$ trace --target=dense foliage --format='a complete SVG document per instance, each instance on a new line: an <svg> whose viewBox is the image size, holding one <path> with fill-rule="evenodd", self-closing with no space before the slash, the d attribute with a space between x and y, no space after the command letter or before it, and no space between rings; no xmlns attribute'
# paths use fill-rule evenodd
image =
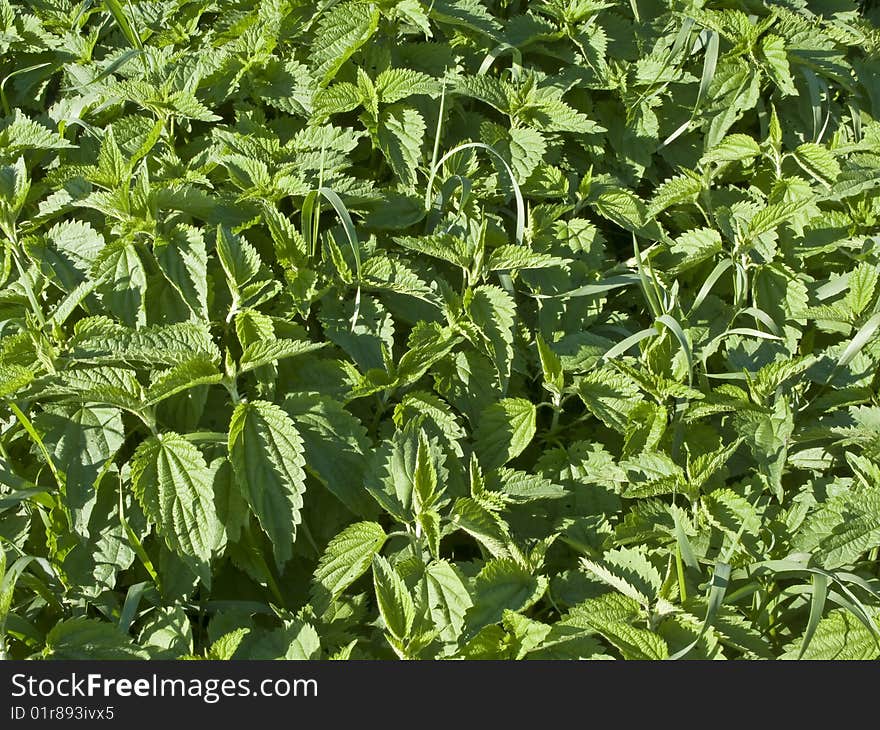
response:
<svg viewBox="0 0 880 730"><path fill-rule="evenodd" d="M0 648L11 657L414 658L872 658L878 656L880 507L880 237L880 40L875 11L846 0L341 0L170 0L146 1L0 0L0 278Z"/></svg>

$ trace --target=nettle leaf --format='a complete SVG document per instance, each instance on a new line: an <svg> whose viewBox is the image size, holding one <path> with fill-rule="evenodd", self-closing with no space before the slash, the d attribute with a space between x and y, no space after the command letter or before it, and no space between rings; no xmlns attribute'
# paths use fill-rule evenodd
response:
<svg viewBox="0 0 880 730"><path fill-rule="evenodd" d="M168 239L159 239L154 246L154 253L162 273L181 296L196 318L204 320L208 318L207 298L207 255L204 239L200 231L192 227L177 226Z"/></svg>
<svg viewBox="0 0 880 730"><path fill-rule="evenodd" d="M521 246L509 245L504 245L494 248L486 263L486 268L493 271L527 269L539 269L563 265L567 260L546 254L534 252Z"/></svg>
<svg viewBox="0 0 880 730"><path fill-rule="evenodd" d="M475 448L480 458L480 462L484 469L492 469L502 466L522 453L534 437L536 430L536 410L534 404L522 398L506 398L490 405L483 411L475 428Z"/></svg>
<svg viewBox="0 0 880 730"><path fill-rule="evenodd" d="M479 502L471 498L461 497L454 504L451 517L453 524L476 539L493 557L504 558L512 557L510 549L512 542L508 527L502 518Z"/></svg>
<svg viewBox="0 0 880 730"><path fill-rule="evenodd" d="M759 235L775 229L785 222L789 221L814 202L809 199L798 199L768 205L757 212L750 221L747 234L751 240Z"/></svg>
<svg viewBox="0 0 880 730"><path fill-rule="evenodd" d="M234 291L239 291L256 276L261 267L261 261L255 248L243 238L234 234L224 226L220 226L217 231L216 250L220 262L226 274L230 287Z"/></svg>
<svg viewBox="0 0 880 730"><path fill-rule="evenodd" d="M417 480L424 481L424 476L418 473L420 468L433 470L437 484L443 483L448 473L445 467L445 455L434 440L426 439L423 431L411 427L396 432L382 447L373 454L371 466L364 485L384 509L403 522L410 522L418 516L421 496L416 494ZM425 463L429 457L432 465L428 468Z"/></svg>
<svg viewBox="0 0 880 730"><path fill-rule="evenodd" d="M213 474L198 448L177 433L169 432L148 439L139 446L132 458L131 468L134 493L144 512L171 549L204 562L209 560L218 540L220 526L214 505Z"/></svg>
<svg viewBox="0 0 880 730"><path fill-rule="evenodd" d="M108 460L114 456L122 445L125 435L121 412L117 409L82 405L68 408L52 409L42 415L38 424L44 429L43 439L58 469L65 473L64 503L71 516L71 526L79 533L87 536L89 520L97 498L95 483Z"/></svg>
<svg viewBox="0 0 880 730"><path fill-rule="evenodd" d="M313 113L319 118L352 111L363 103L363 92L354 84L346 82L339 82L321 90L315 94L312 106Z"/></svg>
<svg viewBox="0 0 880 730"><path fill-rule="evenodd" d="M417 327L413 329L409 339L409 350L401 357L396 369L396 381L399 386L412 384L422 377L429 368L448 354L459 341L459 336L453 332L451 328L442 328L434 324L419 323Z"/></svg>
<svg viewBox="0 0 880 730"><path fill-rule="evenodd" d="M84 617L76 617L57 623L48 633L43 654L47 659L62 660L102 659L104 660L143 659L148 657L147 652L135 645L131 638L114 624Z"/></svg>
<svg viewBox="0 0 880 730"><path fill-rule="evenodd" d="M392 106L384 110L380 116L377 134L379 146L392 169L404 186L411 187L415 184L415 173L421 159L421 147L425 132L425 123L420 113L416 110L408 107Z"/></svg>
<svg viewBox="0 0 880 730"><path fill-rule="evenodd" d="M722 240L719 232L708 228L697 228L685 232L675 239L669 247L668 254L658 258L658 263L672 274L677 274L696 266L713 257L722 250Z"/></svg>
<svg viewBox="0 0 880 730"><path fill-rule="evenodd" d="M705 504L710 518L715 525L725 532L736 538L744 534L757 535L761 524L760 517L757 510L748 500L728 489L720 489L714 491L705 498Z"/></svg>
<svg viewBox="0 0 880 730"><path fill-rule="evenodd" d="M370 296L362 296L359 307L357 321L351 326L356 302L341 302L337 301L323 302L319 316L326 337L350 356L362 371L383 367L382 345L389 350L393 349L395 328L392 316L377 298Z"/></svg>
<svg viewBox="0 0 880 730"><path fill-rule="evenodd" d="M621 433L626 433L629 425L630 415L640 400L638 388L629 379L610 369L600 369L588 374L578 381L578 393L589 411L607 426Z"/></svg>
<svg viewBox="0 0 880 730"><path fill-rule="evenodd" d="M863 263L851 272L848 282L848 291L846 295L846 303L854 315L861 315L874 299L874 295L880 273L877 266L867 263Z"/></svg>
<svg viewBox="0 0 880 730"><path fill-rule="evenodd" d="M208 653L208 658L218 660L231 660L244 639L251 630L247 628L239 628L223 635L212 643Z"/></svg>
<svg viewBox="0 0 880 730"><path fill-rule="evenodd" d="M481 127L481 140L486 144L499 151L509 162L518 180L525 180L530 177L544 157L548 145L543 134L535 129L527 127L513 127L509 129L502 126L486 122Z"/></svg>
<svg viewBox="0 0 880 730"><path fill-rule="evenodd" d="M690 171L684 171L683 174L675 176L666 180L656 188L648 208L648 215L654 217L671 206L693 201L703 189L703 182L700 176Z"/></svg>
<svg viewBox="0 0 880 730"><path fill-rule="evenodd" d="M79 361L97 363L141 363L153 366L172 366L187 362L201 355L212 362L219 362L220 356L206 323L183 323L168 325L161 325L134 330L112 325L105 327L107 323L101 320L89 322L79 330L71 345L73 357Z"/></svg>
<svg viewBox="0 0 880 730"><path fill-rule="evenodd" d="M439 633L439 639L448 645L456 645L465 627L465 618L473 603L464 581L454 564L444 560L431 563L424 572L428 598L428 605L432 620Z"/></svg>
<svg viewBox="0 0 880 730"><path fill-rule="evenodd" d="M154 380L145 392L146 404L152 406L177 394L198 386L215 384L223 380L216 364L206 357L197 357L178 364L165 371L158 371Z"/></svg>
<svg viewBox="0 0 880 730"><path fill-rule="evenodd" d="M880 538L880 492L876 488L869 492L860 494L847 502L839 514L840 521L834 524L829 534L823 538L818 547L822 562L826 568L833 569L856 562L859 557L875 546Z"/></svg>
<svg viewBox="0 0 880 730"><path fill-rule="evenodd" d="M369 494L362 486L368 467L368 455L372 451L366 430L359 420L334 399L314 394L291 394L284 400L283 408L291 415L302 438L307 470L316 475L331 492L356 515L367 517L374 515L375 508Z"/></svg>
<svg viewBox="0 0 880 730"><path fill-rule="evenodd" d="M644 660L666 659L669 655L669 649L663 637L656 633L636 624L644 622L643 613L637 600L618 593L607 593L595 598L587 599L573 608L563 623L578 627L583 627L599 634L610 644L618 650L625 659Z"/></svg>
<svg viewBox="0 0 880 730"><path fill-rule="evenodd" d="M407 589L400 575L390 563L380 555L375 555L372 560L374 585L375 594L380 613L386 628L395 639L402 640L407 638L412 630L415 617L415 607L412 596Z"/></svg>
<svg viewBox="0 0 880 730"><path fill-rule="evenodd" d="M323 15L316 28L310 56L313 66L313 72L323 86L334 78L337 72L356 50L366 43L377 29L380 15L378 7L371 3L345 2L333 7Z"/></svg>
<svg viewBox="0 0 880 730"><path fill-rule="evenodd" d="M761 52L771 77L783 95L794 95L798 93L792 77L784 39L777 35L769 34L762 39Z"/></svg>
<svg viewBox="0 0 880 730"><path fill-rule="evenodd" d="M620 548L605 553L601 562L594 561L586 558L581 559L582 566L603 582L644 606L650 606L656 599L662 583L661 575L645 554L644 550L624 548Z"/></svg>
<svg viewBox="0 0 880 730"><path fill-rule="evenodd" d="M509 559L501 559L488 562L479 573L474 584L474 602L466 614L466 627L468 636L472 636L486 625L499 622L507 610L517 612L523 611L539 600L546 590L548 584L545 576L535 576L519 564Z"/></svg>
<svg viewBox="0 0 880 730"><path fill-rule="evenodd" d="M29 385L34 380L34 374L32 370L20 365L0 365L0 397L6 397L12 395Z"/></svg>
<svg viewBox="0 0 880 730"><path fill-rule="evenodd" d="M747 163L761 154L760 147L755 139L745 134L731 134L726 137L700 159L700 164L731 162Z"/></svg>
<svg viewBox="0 0 880 730"><path fill-rule="evenodd" d="M105 245L105 238L88 223L77 220L66 220L53 225L46 234L46 250L40 250L40 257L47 263L63 285L69 290L91 271L92 266Z"/></svg>
<svg viewBox="0 0 880 730"><path fill-rule="evenodd" d="M669 651L666 641L659 635L646 629L637 627L621 622L603 624L596 627L596 631L602 635L605 639L619 650L625 659L638 660L659 660L666 659L669 655Z"/></svg>
<svg viewBox="0 0 880 730"><path fill-rule="evenodd" d="M414 391L407 394L401 401L395 409L393 419L398 428L405 429L412 423L414 427L423 428L430 435L444 442L459 456L463 456L459 441L465 437L466 433L460 422L460 418L446 402L431 393L420 391Z"/></svg>
<svg viewBox="0 0 880 730"><path fill-rule="evenodd" d="M360 522L351 525L334 537L328 544L319 562L314 574L315 585L313 591L314 600L320 605L324 605L335 599L347 588L366 572L385 543L387 536L381 526L374 522Z"/></svg>
<svg viewBox="0 0 880 730"><path fill-rule="evenodd" d="M832 152L825 147L814 143L805 143L798 146L794 152L794 156L799 165L810 175L829 186L836 181L842 171Z"/></svg>
<svg viewBox="0 0 880 730"><path fill-rule="evenodd" d="M498 287L486 285L476 288L468 304L468 313L473 324L477 327L484 338L487 353L495 363L504 390L509 379L513 354L513 330L516 313L514 301L508 293Z"/></svg>
<svg viewBox="0 0 880 730"><path fill-rule="evenodd" d="M602 216L608 219L624 229L635 232L641 229L645 224L647 217L647 209L643 201L635 194L625 189L603 191L598 195L594 203L596 211Z"/></svg>
<svg viewBox="0 0 880 730"><path fill-rule="evenodd" d="M230 460L234 468L238 486L252 511L271 541L276 561L281 564L290 558L301 516L305 486L303 443L292 419L277 405L264 401L237 404L230 421L228 443Z"/></svg>
<svg viewBox="0 0 880 730"><path fill-rule="evenodd" d="M315 628L309 623L299 620L287 621L281 628L255 636L252 642L244 642L249 645L247 655L248 659L263 660L310 660L319 658L321 649L320 638Z"/></svg>
<svg viewBox="0 0 880 730"><path fill-rule="evenodd" d="M786 659L827 660L871 660L880 657L880 648L870 628L866 627L860 620L849 612L841 609L837 609L832 611L818 622L815 633L806 651L801 653L802 640L798 639L788 646L786 652L779 658Z"/></svg>
<svg viewBox="0 0 880 730"><path fill-rule="evenodd" d="M383 103L391 104L413 95L434 95L438 89L437 81L427 74L407 68L391 68L382 71L376 79L375 84L376 94Z"/></svg>
<svg viewBox="0 0 880 730"><path fill-rule="evenodd" d="M144 325L147 321L144 307L147 285L146 271L134 244L119 240L101 250L92 267L91 275L93 279L99 279L105 282L99 288L102 300L109 311L127 325L134 327Z"/></svg>
<svg viewBox="0 0 880 730"><path fill-rule="evenodd" d="M274 363L280 360L300 355L320 349L326 345L322 343L315 343L307 341L291 340L277 340L275 341L260 341L254 342L246 347L239 361L239 372L244 373L266 365Z"/></svg>

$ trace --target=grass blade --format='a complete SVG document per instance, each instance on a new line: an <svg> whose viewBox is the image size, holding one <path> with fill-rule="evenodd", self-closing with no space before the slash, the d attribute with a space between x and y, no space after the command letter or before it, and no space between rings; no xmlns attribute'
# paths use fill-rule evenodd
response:
<svg viewBox="0 0 880 730"><path fill-rule="evenodd" d="M877 313L867 320L840 355L837 362L837 368L845 368L852 360L874 336L880 326L880 313Z"/></svg>
<svg viewBox="0 0 880 730"><path fill-rule="evenodd" d="M499 161L508 175L516 202L516 219L514 240L517 245L522 245L524 239L525 223L525 205L521 190L513 171L504 158L492 146L479 142L469 142L457 146L445 154L431 167L427 183L424 205L426 212L430 213L431 207L431 199L434 182L438 171L447 160L454 155L467 149L480 149L490 153L493 157Z"/></svg>
<svg viewBox="0 0 880 730"><path fill-rule="evenodd" d="M658 334L655 328L649 327L627 337L623 340L612 347L603 355L603 361L607 362L624 353L639 342L650 337L654 337Z"/></svg>
<svg viewBox="0 0 880 730"><path fill-rule="evenodd" d="M820 620L821 620L828 592L828 577L821 573L813 574L812 581L812 595L810 613L807 626L798 655L798 659L802 658L810 643Z"/></svg>
<svg viewBox="0 0 880 730"><path fill-rule="evenodd" d="M135 30L133 23L128 11L131 11L130 4L127 11L119 0L105 0L105 5L119 27L125 37L133 48L143 51L143 44L139 34Z"/></svg>
<svg viewBox="0 0 880 730"><path fill-rule="evenodd" d="M689 383L693 384L694 362L692 350L689 342L683 330L678 322L668 314L664 314L657 318L657 322L662 324L670 330L679 342L685 354L687 362Z"/></svg>
<svg viewBox="0 0 880 730"><path fill-rule="evenodd" d="M668 657L669 660L678 660L687 655L699 642L713 623L723 603L730 579L731 565L720 561L716 562L707 598L707 608L705 617L697 637L689 644L674 654Z"/></svg>

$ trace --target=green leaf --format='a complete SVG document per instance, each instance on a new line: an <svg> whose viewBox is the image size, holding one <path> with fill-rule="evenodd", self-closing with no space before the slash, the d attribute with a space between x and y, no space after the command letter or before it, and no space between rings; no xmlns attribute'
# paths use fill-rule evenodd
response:
<svg viewBox="0 0 880 730"><path fill-rule="evenodd" d="M113 624L84 617L78 617L62 621L54 625L47 635L43 655L54 660L81 660L85 659L118 660L147 659L147 653L142 649L134 645L130 638Z"/></svg>
<svg viewBox="0 0 880 730"><path fill-rule="evenodd" d="M374 585L375 594L380 614L387 630L396 638L401 641L407 638L412 630L415 617L415 607L411 596L398 572L381 555L375 555L372 560Z"/></svg>
<svg viewBox="0 0 880 730"><path fill-rule="evenodd" d="M11 364L11 365L0 364L0 397L8 397L28 386L34 378L33 370L20 365Z"/></svg>
<svg viewBox="0 0 880 730"><path fill-rule="evenodd" d="M795 158L798 163L808 174L829 186L836 181L841 172L840 166L832 153L826 147L812 143L805 143L798 146L794 153Z"/></svg>
<svg viewBox="0 0 880 730"><path fill-rule="evenodd" d="M596 629L601 635L620 651L625 659L636 660L660 660L668 657L669 651L666 642L661 636L646 629L636 627L620 622L603 624Z"/></svg>
<svg viewBox="0 0 880 730"><path fill-rule="evenodd" d="M199 357L176 365L165 371L156 372L155 379L146 390L145 401L146 405L152 406L177 394L198 386L215 384L220 382L222 378L216 364L209 359L203 357Z"/></svg>
<svg viewBox="0 0 880 730"><path fill-rule="evenodd" d="M499 558L510 558L511 537L509 533L509 528L499 516L475 500L467 497L463 497L456 500L451 517L453 524L475 538L487 551L491 556Z"/></svg>
<svg viewBox="0 0 880 730"><path fill-rule="evenodd" d="M439 633L439 638L448 645L456 645L463 631L466 614L473 604L462 577L454 564L444 560L433 562L425 569L425 577L430 615L433 622Z"/></svg>
<svg viewBox="0 0 880 730"><path fill-rule="evenodd" d="M382 71L376 79L375 84L376 92L382 103L391 104L413 95L434 95L438 89L438 85L435 79L421 72L406 68L390 68Z"/></svg>
<svg viewBox="0 0 880 730"><path fill-rule="evenodd" d="M225 634L213 642L209 650L207 658L221 661L230 660L233 656L243 640L250 632L250 628L239 628Z"/></svg>
<svg viewBox="0 0 880 730"><path fill-rule="evenodd" d="M702 156L700 164L731 162L740 162L745 163L760 155L761 151L757 142L750 136L743 134L731 134L724 138L721 143Z"/></svg>
<svg viewBox="0 0 880 730"><path fill-rule="evenodd" d="M132 482L134 493L144 512L171 549L185 556L189 556L207 562L217 544L220 527L214 504L213 475L199 449L176 433L168 432L147 439L136 450L131 463Z"/></svg>
<svg viewBox="0 0 880 730"><path fill-rule="evenodd" d="M559 266L565 263L565 259L531 251L523 246L503 245L494 249L485 265L488 270L492 271L528 269L541 269Z"/></svg>
<svg viewBox="0 0 880 730"><path fill-rule="evenodd" d="M480 458L480 462L484 469L491 469L502 466L522 453L534 437L536 430L536 410L534 404L522 398L505 398L488 406L483 411L475 430L475 448Z"/></svg>
<svg viewBox="0 0 880 730"><path fill-rule="evenodd" d="M207 256L205 243L200 230L191 227L177 226L167 240L159 239L154 246L154 254L162 272L172 286L177 290L196 319L208 319L207 290Z"/></svg>
<svg viewBox="0 0 880 730"><path fill-rule="evenodd" d="M546 342L539 332L536 336L536 342L544 380L544 387L552 393L556 395L561 395L564 384L564 377L562 363L560 358L557 354Z"/></svg>
<svg viewBox="0 0 880 730"><path fill-rule="evenodd" d="M773 203L759 210L752 218L749 224L747 235L749 239L753 239L759 235L775 229L782 224L792 219L804 209L814 202L809 199L798 199L791 201Z"/></svg>
<svg viewBox="0 0 880 730"><path fill-rule="evenodd" d="M856 267L850 274L848 291L846 295L846 303L854 314L858 316L864 312L873 300L876 287L880 274L876 265L863 262Z"/></svg>
<svg viewBox="0 0 880 730"><path fill-rule="evenodd" d="M466 616L467 636L473 636L486 625L500 622L506 610L517 612L525 610L541 598L547 587L547 580L542 576L536 576L514 561L507 559L489 561L479 573L474 583L474 603L468 610Z"/></svg>
<svg viewBox="0 0 880 730"><path fill-rule="evenodd" d="M316 601L323 606L335 599L371 566L374 556L378 555L388 537L380 525L374 522L359 522L350 525L332 539L328 544L319 562L314 574L315 586L313 592Z"/></svg>
<svg viewBox="0 0 880 730"><path fill-rule="evenodd" d="M264 634L254 641L248 654L248 659L261 660L312 660L320 658L320 638L314 626L301 620L286 621L283 627Z"/></svg>
<svg viewBox="0 0 880 730"><path fill-rule="evenodd" d="M280 565L290 558L300 522L305 482L303 443L293 421L279 406L260 400L237 405L230 420L228 442L230 460L234 468L238 486L251 509L271 541L276 561Z"/></svg>
<svg viewBox="0 0 880 730"><path fill-rule="evenodd" d="M685 232L675 239L670 246L667 254L658 258L658 263L671 274L675 275L692 268L712 258L722 250L722 244L721 235L715 230L707 228L697 228Z"/></svg>
<svg viewBox="0 0 880 730"><path fill-rule="evenodd" d="M184 323L168 325L160 325L133 330L114 326L104 329L103 322L97 321L94 325L94 333L91 327L84 327L72 341L73 356L79 361L94 363L141 363L151 366L171 366L185 363L202 356L213 362L219 362L220 356L206 323Z"/></svg>
<svg viewBox="0 0 880 730"><path fill-rule="evenodd" d="M43 440L58 467L65 475L64 503L71 517L71 527L86 537L89 533L89 521L97 497L95 485L108 460L112 458L123 444L125 433L121 412L116 409L83 405L49 410L40 418L39 424L43 431Z"/></svg>
<svg viewBox="0 0 880 730"><path fill-rule="evenodd" d="M761 52L771 77L783 95L797 95L797 90L792 77L784 39L777 35L770 34L764 37L761 46Z"/></svg>
<svg viewBox="0 0 880 730"><path fill-rule="evenodd" d="M216 248L219 260L225 272L231 291L236 294L257 275L261 267L259 255L254 247L243 238L234 234L224 226L220 226L217 231Z"/></svg>
<svg viewBox="0 0 880 730"><path fill-rule="evenodd" d="M99 287L99 292L107 310L127 325L133 327L140 326L146 323L145 302L147 283L146 272L135 246L120 239L104 248L94 262L91 273L92 278L101 279L107 282Z"/></svg>
<svg viewBox="0 0 880 730"><path fill-rule="evenodd" d="M390 106L381 113L377 132L378 144L394 173L405 187L413 188L415 184L415 172L421 160L421 147L425 133L425 123L419 111L408 107Z"/></svg>
<svg viewBox="0 0 880 730"><path fill-rule="evenodd" d="M284 402L284 407L294 420L302 439L307 470L316 475L329 490L356 515L367 517L374 515L374 504L362 486L367 466L367 456L372 449L365 430L359 420L334 399L314 394L291 394Z"/></svg>
<svg viewBox="0 0 880 730"><path fill-rule="evenodd" d="M701 177L695 173L685 170L683 174L675 176L666 180L657 187L648 207L647 214L653 218L671 206L695 200L703 188L703 182Z"/></svg>
<svg viewBox="0 0 880 730"><path fill-rule="evenodd" d="M868 660L877 659L880 653L877 642L871 631L849 612L841 609L835 609L819 622L810 644L801 657L800 651L801 645L800 638L788 646L786 652L782 655L781 659L830 660Z"/></svg>
<svg viewBox="0 0 880 730"><path fill-rule="evenodd" d="M322 343L317 343L301 340L277 340L273 341L258 341L251 344L246 347L239 361L239 372L244 373L269 364L274 363L282 359L293 357L320 349L326 345Z"/></svg>
<svg viewBox="0 0 880 730"><path fill-rule="evenodd" d="M626 548L620 548L606 552L601 562L585 558L581 558L581 565L600 580L630 598L637 601L645 607L653 603L661 587L662 579L656 568L649 560L643 550Z"/></svg>
<svg viewBox="0 0 880 730"><path fill-rule="evenodd" d="M590 412L606 425L621 433L627 433L630 421L630 415L640 399L638 388L629 379L610 369L598 369L580 379L577 392Z"/></svg>
<svg viewBox="0 0 880 730"><path fill-rule="evenodd" d="M310 56L314 74L322 86L331 81L342 66L354 52L368 41L377 29L380 16L378 7L371 3L363 3L350 1L336 5L322 16L317 26Z"/></svg>
<svg viewBox="0 0 880 730"><path fill-rule="evenodd" d="M468 305L468 313L471 320L483 336L487 354L493 360L502 383L502 390L505 390L510 376L513 353L513 331L516 312L514 301L508 293L497 287L488 285L476 288Z"/></svg>

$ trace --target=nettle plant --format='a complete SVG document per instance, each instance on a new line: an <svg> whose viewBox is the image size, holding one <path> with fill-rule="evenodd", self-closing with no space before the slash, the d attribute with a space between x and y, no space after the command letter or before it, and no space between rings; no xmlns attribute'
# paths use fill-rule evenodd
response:
<svg viewBox="0 0 880 730"><path fill-rule="evenodd" d="M875 9L847 1L541 0L149 1L0 0L0 648L4 656L63 658L875 658L880 656L880 401L880 298L877 225L880 214L880 36Z"/></svg>

